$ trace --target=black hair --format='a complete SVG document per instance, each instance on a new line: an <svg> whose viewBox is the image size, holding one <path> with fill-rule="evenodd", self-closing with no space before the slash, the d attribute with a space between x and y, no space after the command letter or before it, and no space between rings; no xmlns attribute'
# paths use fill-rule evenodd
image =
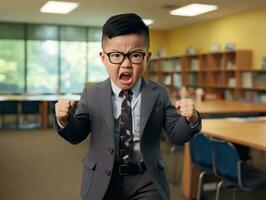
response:
<svg viewBox="0 0 266 200"><path fill-rule="evenodd" d="M146 26L141 17L134 13L127 13L123 14L115 15L109 18L103 26L102 31L102 46L103 44L104 38L107 37L110 39L117 36L132 34L138 34L143 35L148 48L149 48L150 42L149 34L149 30L148 26Z"/></svg>

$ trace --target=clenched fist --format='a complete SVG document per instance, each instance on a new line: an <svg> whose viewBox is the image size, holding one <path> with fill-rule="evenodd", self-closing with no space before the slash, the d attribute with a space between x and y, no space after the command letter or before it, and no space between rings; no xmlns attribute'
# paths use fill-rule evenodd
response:
<svg viewBox="0 0 266 200"><path fill-rule="evenodd" d="M183 99L181 100L176 102L175 105L175 106L177 110L181 115L181 116L185 117L186 120L191 124L193 124L198 118L197 114L193 100L189 99Z"/></svg>
<svg viewBox="0 0 266 200"><path fill-rule="evenodd" d="M61 125L65 125L69 117L71 109L75 106L76 102L74 100L70 100L60 99L55 105L55 113L57 120L61 123L63 124Z"/></svg>

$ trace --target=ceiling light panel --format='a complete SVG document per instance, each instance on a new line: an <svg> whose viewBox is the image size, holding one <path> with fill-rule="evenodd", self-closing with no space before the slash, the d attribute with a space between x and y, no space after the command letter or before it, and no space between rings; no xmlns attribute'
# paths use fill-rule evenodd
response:
<svg viewBox="0 0 266 200"><path fill-rule="evenodd" d="M201 4L191 4L186 6L170 11L171 16L172 15L183 16L187 16L191 17L199 15L205 13L213 11L217 9L218 9L218 7L217 5Z"/></svg>
<svg viewBox="0 0 266 200"><path fill-rule="evenodd" d="M147 26L155 22L153 21L155 20L150 19L143 19L143 21Z"/></svg>
<svg viewBox="0 0 266 200"><path fill-rule="evenodd" d="M71 2L53 1L48 1L42 6L40 10L42 13L46 13L61 14L67 14L69 13L79 6L79 4L75 2Z"/></svg>

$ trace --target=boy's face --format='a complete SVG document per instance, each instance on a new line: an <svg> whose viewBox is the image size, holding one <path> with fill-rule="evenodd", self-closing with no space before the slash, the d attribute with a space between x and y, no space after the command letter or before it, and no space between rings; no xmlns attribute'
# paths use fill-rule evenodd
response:
<svg viewBox="0 0 266 200"><path fill-rule="evenodd" d="M148 52L147 46L144 40L144 36L136 34L130 34L128 35L117 36L110 39L108 37L104 38L103 45L103 50L100 54L101 59L106 68L108 74L112 81L120 88L126 90L132 88L138 81L141 77L144 71L144 69L148 62L151 56L151 52ZM127 54L127 56L124 55L124 60L123 58L123 54Z"/></svg>

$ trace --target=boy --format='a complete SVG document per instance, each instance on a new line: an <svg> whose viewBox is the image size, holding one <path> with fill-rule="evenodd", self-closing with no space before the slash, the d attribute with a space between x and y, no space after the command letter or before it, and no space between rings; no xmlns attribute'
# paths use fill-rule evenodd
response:
<svg viewBox="0 0 266 200"><path fill-rule="evenodd" d="M105 81L84 89L74 114L72 110L75 102L66 100L59 100L56 104L56 116L59 134L73 145L82 141L90 134L90 145L89 150L83 161L84 167L81 194L83 200L117 200L122 199L126 200L135 199L155 200L159 199L170 200L170 195L164 171L165 165L161 157L160 148L160 138L162 131L166 132L175 143L183 143L189 141L201 128L201 121L199 115L196 111L192 100L186 99L176 102L175 108L171 103L165 88L143 78L144 69L151 57L150 47L149 29L138 15L131 13L113 16L107 20L103 27L101 59L110 77Z"/></svg>

